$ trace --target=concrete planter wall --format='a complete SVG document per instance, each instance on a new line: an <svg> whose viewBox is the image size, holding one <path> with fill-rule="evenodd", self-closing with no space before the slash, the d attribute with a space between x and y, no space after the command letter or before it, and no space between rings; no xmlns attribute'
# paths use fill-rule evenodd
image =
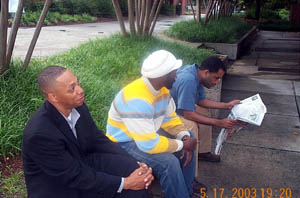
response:
<svg viewBox="0 0 300 198"><path fill-rule="evenodd" d="M242 46L247 45L247 44L249 41L248 39L255 34L256 34L256 31L257 27L255 26L236 43L235 44L219 43L213 43L205 42L201 44L205 46L205 47L212 48L216 51L222 54L228 55L228 58L232 60L234 60L238 59L241 53Z"/></svg>

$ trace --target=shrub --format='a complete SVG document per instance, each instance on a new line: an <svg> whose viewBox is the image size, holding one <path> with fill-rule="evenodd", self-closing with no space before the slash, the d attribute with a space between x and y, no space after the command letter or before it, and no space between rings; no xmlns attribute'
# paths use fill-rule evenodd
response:
<svg viewBox="0 0 300 198"><path fill-rule="evenodd" d="M90 14L84 13L84 15L83 13L81 17L83 21L92 22L96 20L96 18L92 16L88 15Z"/></svg>
<svg viewBox="0 0 300 198"><path fill-rule="evenodd" d="M80 22L78 21L85 22L89 22L96 21L96 18L89 15L85 13L81 15L75 15L61 14L58 12L48 12L44 22L45 26L46 25L56 24L60 22ZM21 25L30 25L30 26L34 25L38 22L41 12L41 11L32 12L30 11L26 11L22 16L21 21ZM13 19L9 20L10 25L13 21Z"/></svg>
<svg viewBox="0 0 300 198"><path fill-rule="evenodd" d="M289 10L284 9L280 9L282 10L279 10L278 14L281 20L285 21L289 21L289 17L290 13Z"/></svg>
<svg viewBox="0 0 300 198"><path fill-rule="evenodd" d="M38 12L36 11L40 12L42 11L44 4L44 2L25 2L24 6L25 10L25 12L27 11L34 12Z"/></svg>
<svg viewBox="0 0 300 198"><path fill-rule="evenodd" d="M225 17L218 20L211 20L206 24L200 24L194 20L184 21L179 22L175 24L165 31L166 34L170 36L175 37L179 39L188 41L193 42L211 42L230 43L234 43L242 37L246 33L253 27L247 23L236 16L232 17Z"/></svg>
<svg viewBox="0 0 300 198"><path fill-rule="evenodd" d="M40 16L41 11L37 11L33 12L29 11L26 11L22 16L21 20L21 24L24 25L35 25L38 20Z"/></svg>
<svg viewBox="0 0 300 198"><path fill-rule="evenodd" d="M278 11L272 10L265 8L261 9L260 18L266 19L270 21L281 20L289 21L289 11L285 9L282 9ZM249 19L255 19L255 8L251 8L246 11L246 17Z"/></svg>
<svg viewBox="0 0 300 198"><path fill-rule="evenodd" d="M78 14L80 15L86 13L92 16L105 17L114 17L115 15L113 6L112 1L108 0L55 0L51 5L49 12L58 12L61 14L68 14L73 15ZM33 12L40 11L41 11L43 7L43 2L27 2L25 5L26 9L24 10ZM127 0L120 0L120 4L123 14L127 16L128 12Z"/></svg>
<svg viewBox="0 0 300 198"><path fill-rule="evenodd" d="M261 18L269 20L278 20L280 19L279 15L277 11L267 9L263 9L260 15Z"/></svg>
<svg viewBox="0 0 300 198"><path fill-rule="evenodd" d="M64 22L69 22L73 21L73 16L72 15L64 14L62 15L61 16L61 21Z"/></svg>

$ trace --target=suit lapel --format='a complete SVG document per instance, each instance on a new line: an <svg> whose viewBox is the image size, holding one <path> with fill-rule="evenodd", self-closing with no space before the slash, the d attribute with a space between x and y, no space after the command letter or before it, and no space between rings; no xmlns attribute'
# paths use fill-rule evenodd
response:
<svg viewBox="0 0 300 198"><path fill-rule="evenodd" d="M61 114L52 104L47 101L46 100L45 106L46 104L46 109L49 111L52 118L56 123L58 127L59 130L63 133L66 138L70 140L79 148L80 148L77 140L74 136L74 135L70 127L65 119Z"/></svg>

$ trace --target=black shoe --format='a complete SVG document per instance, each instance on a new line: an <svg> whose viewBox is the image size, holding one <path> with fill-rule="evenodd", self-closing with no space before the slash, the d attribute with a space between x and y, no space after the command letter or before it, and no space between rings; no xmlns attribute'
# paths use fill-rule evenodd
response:
<svg viewBox="0 0 300 198"><path fill-rule="evenodd" d="M200 160L212 162L220 162L220 156L218 155L213 154L210 152L206 153L198 153L198 160Z"/></svg>

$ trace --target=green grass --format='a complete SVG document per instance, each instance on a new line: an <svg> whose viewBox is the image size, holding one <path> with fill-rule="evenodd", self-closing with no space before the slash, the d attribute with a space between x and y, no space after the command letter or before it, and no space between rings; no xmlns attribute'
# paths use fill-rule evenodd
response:
<svg viewBox="0 0 300 198"><path fill-rule="evenodd" d="M166 35L177 38L183 40L193 42L204 42L227 43L235 43L252 28L252 25L248 24L239 17L237 16L233 16L231 17L225 17L218 20L211 20L206 24L200 24L193 20L183 21L179 22L175 24L165 31Z"/></svg>
<svg viewBox="0 0 300 198"><path fill-rule="evenodd" d="M0 174L0 197L5 198L22 198L26 197L26 189L24 179L24 175L23 171L18 171L20 172L13 173L9 176L11 177L3 178L2 179Z"/></svg>
<svg viewBox="0 0 300 198"><path fill-rule="evenodd" d="M115 94L125 85L140 75L140 66L144 58L151 52L158 49L165 49L171 51L177 57L183 59L184 64L200 63L206 57L213 54L213 52L189 47L177 43L165 41L149 37L125 37L118 35L114 35L105 39L90 41L61 55L54 56L44 60L32 60L27 71L22 73L21 67L22 63L16 60L5 75L0 78L0 90L1 94L0 101L0 157L20 151L22 133L25 125L29 118L37 109L41 105L44 100L38 89L36 81L38 73L45 67L49 65L59 65L67 67L77 75L86 94L86 102L97 125L100 129L105 130L107 115L109 108Z"/></svg>

